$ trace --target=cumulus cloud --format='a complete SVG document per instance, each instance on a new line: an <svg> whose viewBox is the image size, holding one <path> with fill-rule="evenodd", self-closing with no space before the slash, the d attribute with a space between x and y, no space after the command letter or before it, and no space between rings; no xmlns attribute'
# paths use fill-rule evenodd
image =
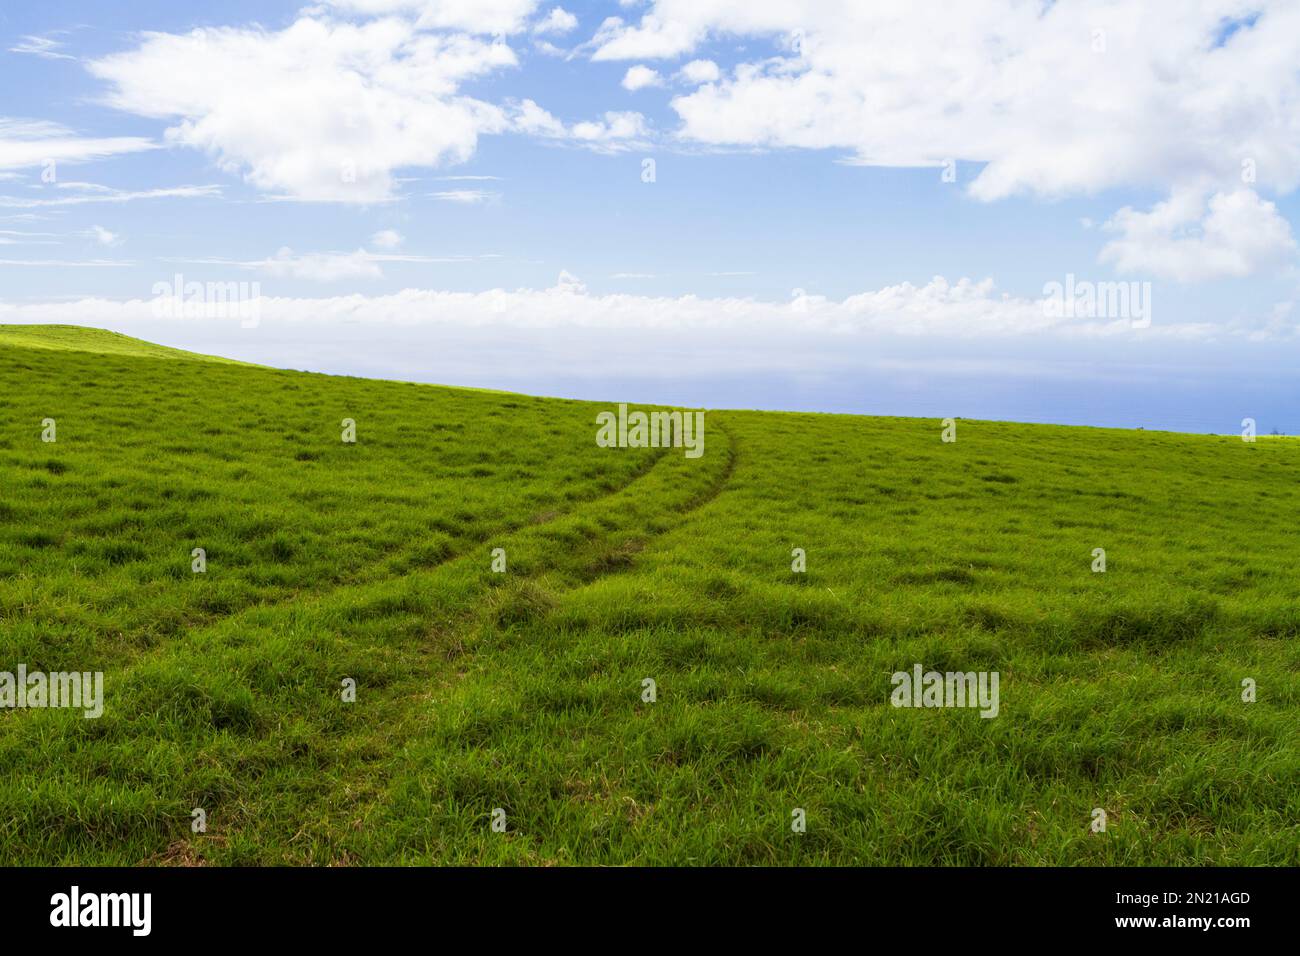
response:
<svg viewBox="0 0 1300 956"><path fill-rule="evenodd" d="M629 111L607 111L602 120L578 122L569 129L573 139L593 147L616 150L636 147L649 134L648 127L641 113Z"/></svg>
<svg viewBox="0 0 1300 956"><path fill-rule="evenodd" d="M630 91L636 91L647 87L661 85L662 79L656 70L642 65L630 67L626 72L621 83L624 88Z"/></svg>
<svg viewBox="0 0 1300 956"><path fill-rule="evenodd" d="M717 63L711 60L699 59L686 63L679 72L679 77L688 83L696 85L715 82L719 80L721 73Z"/></svg>
<svg viewBox="0 0 1300 956"><path fill-rule="evenodd" d="M1300 6L1287 0L1214 0L1193 4L1172 0L1124 5L1101 0L1045 4L1000 0L952 5L911 0L871 3L654 0L638 20L606 19L593 38L595 60L673 59L725 38L738 38L762 54L751 54L724 78L695 61L682 69L682 77L705 85L672 100L684 138L712 145L823 149L846 152L854 164L933 167L954 159L978 168L966 187L975 198L990 201L1023 194L1050 197L1132 187L1194 189L1234 196L1249 168L1247 185L1285 195L1300 184L1300 125L1294 105L1300 98ZM1269 230L1261 245L1234 257L1215 247L1213 234L1202 244L1179 242L1176 256L1214 273L1234 275L1285 245L1278 222L1248 196L1222 200L1203 228L1227 230L1232 216L1249 217ZM1172 264L1171 240L1129 211L1122 216L1127 243L1108 247L1107 258L1128 264L1143 261L1135 249L1141 235L1154 231L1146 258L1173 276L1197 271Z"/></svg>
<svg viewBox="0 0 1300 956"><path fill-rule="evenodd" d="M264 321L317 324L333 322L447 326L474 328L501 326L523 329L589 329L702 332L727 331L746 336L761 334L882 337L951 342L958 339L1043 340L1069 341L1115 337L1168 338L1194 341L1234 335L1259 334L1259 326L1161 323L1139 329L1128 319L1065 316L1046 300L1000 294L991 280L935 278L922 285L902 283L837 299L802 292L787 301L765 301L752 298L591 294L583 280L564 270L550 288L463 292L410 288L392 294L302 298L262 296L259 307ZM332 280L349 270L353 276L374 278L382 261L447 261L366 253L296 255L286 248L270 259L239 264L214 260L182 260L207 264L237 265L280 277ZM89 299L78 302L50 304L0 302L0 321L51 322L57 310L65 321L93 324L154 315L150 301ZM1294 337L1296 322L1274 314L1268 335Z"/></svg>
<svg viewBox="0 0 1300 956"><path fill-rule="evenodd" d="M578 26L578 20L575 15L558 6L551 9L546 17L536 23L531 30L536 34L562 34L570 32Z"/></svg>
<svg viewBox="0 0 1300 956"><path fill-rule="evenodd" d="M239 173L260 190L294 199L362 203L380 202L393 197L394 171L403 167L432 167L464 161L473 154L480 134L504 131L509 124L500 108L459 93L461 83L518 64L514 53L506 44L462 34L420 32L410 21L390 17L354 25L304 17L277 33L251 28L200 29L184 35L148 33L137 48L90 62L89 71L111 85L106 99L114 108L174 122L166 131L167 142L204 150L227 172ZM358 1L368 12L396 4ZM444 18L451 17L452 5L435 5Z"/></svg>
<svg viewBox="0 0 1300 956"><path fill-rule="evenodd" d="M513 107L512 122L518 131L544 138L570 141L595 150L606 152L616 152L643 146L650 129L641 113L629 111L607 111L602 119L565 124L530 99L525 99Z"/></svg>
<svg viewBox="0 0 1300 956"><path fill-rule="evenodd" d="M1118 235L1102 251L1099 260L1114 264L1119 271L1194 281L1246 276L1294 261L1297 248L1289 223L1279 214L1274 203L1263 200L1253 190L1241 189L1228 193L1215 193L1208 198L1194 190L1181 190L1146 213L1123 207L1104 227Z"/></svg>
<svg viewBox="0 0 1300 956"><path fill-rule="evenodd" d="M969 187L978 198L995 199L1018 193L1051 195L1129 185L1175 182L1198 176L1239 177L1242 158L1254 157L1268 185L1291 189L1300 177L1300 128L1287 106L1300 92L1300 79L1292 67L1300 45L1300 8L1288 3L1265 4L1259 19L1218 44L1226 23L1247 12L1238 0L1191 5L1171 0L1142 4L1078 3L1043 6L1006 1L946 6L939 17L930 3L828 4L802 0L779 4L658 0L638 25L608 29L597 58L644 58L658 44L662 56L678 56L714 34L766 35L785 46L784 54L742 63L730 81L674 100L686 136L711 143L844 148L865 164L928 165L950 158L986 164Z"/></svg>
<svg viewBox="0 0 1300 956"><path fill-rule="evenodd" d="M556 138L562 138L568 135L565 125L549 112L530 99L525 99L516 105L514 115L514 124L517 129L527 134Z"/></svg>
<svg viewBox="0 0 1300 956"><path fill-rule="evenodd" d="M378 248L385 249L394 249L400 247L404 240L403 236L395 230L382 230L374 234L371 240L371 244Z"/></svg>
<svg viewBox="0 0 1300 956"><path fill-rule="evenodd" d="M546 291L548 295L562 295L566 296L585 295L587 290L586 284L576 276L566 270L561 270L555 285Z"/></svg>
<svg viewBox="0 0 1300 956"><path fill-rule="evenodd" d="M280 32L254 28L207 28L184 34L147 33L136 48L91 61L87 69L109 85L105 102L123 111L171 122L164 140L206 152L223 171L238 175L263 192L282 199L367 204L396 199L397 169L447 167L470 159L482 135L516 132L566 140L612 152L647 132L641 114L608 112L601 118L566 125L532 101L506 108L462 93L464 83L520 65L515 52L503 39L478 35L515 33L532 13L536 3L498 0L489 3L418 0L333 0L338 11L378 18L349 23L306 14ZM555 7L543 22L562 27L570 15Z"/></svg>
<svg viewBox="0 0 1300 956"><path fill-rule="evenodd" d="M742 1L726 12L718 9L722 4L700 5L700 10L692 10L690 2L670 5L657 3L654 10L643 17L640 26L632 26L619 17L610 17L603 21L592 41L595 48L593 59L599 61L674 57L691 50L707 36L712 14L730 15L738 7L746 6Z"/></svg>

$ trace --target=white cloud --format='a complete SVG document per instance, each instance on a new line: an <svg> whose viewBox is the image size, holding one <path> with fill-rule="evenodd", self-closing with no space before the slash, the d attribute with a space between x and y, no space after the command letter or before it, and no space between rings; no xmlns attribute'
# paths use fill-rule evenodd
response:
<svg viewBox="0 0 1300 956"><path fill-rule="evenodd" d="M374 234L371 240L371 244L378 248L385 249L395 249L402 245L404 238L401 234L394 230L382 230Z"/></svg>
<svg viewBox="0 0 1300 956"><path fill-rule="evenodd" d="M563 123L531 99L525 99L515 106L513 124L516 129L527 134L555 138L564 138L568 133Z"/></svg>
<svg viewBox="0 0 1300 956"><path fill-rule="evenodd" d="M578 26L578 20L576 16L558 6L551 9L547 16L535 24L532 32L536 34L563 34L571 31Z"/></svg>
<svg viewBox="0 0 1300 956"><path fill-rule="evenodd" d="M82 137L57 123L0 116L0 169L14 169L43 166L49 163L81 163L131 153L154 149L158 145L147 139L138 137Z"/></svg>
<svg viewBox="0 0 1300 956"><path fill-rule="evenodd" d="M585 283L576 276L566 270L561 270L555 286L545 291L548 295L557 296L572 296L585 295L587 290Z"/></svg>
<svg viewBox="0 0 1300 956"><path fill-rule="evenodd" d="M534 11L536 3L504 0L482 3L418 0L336 0L337 11L379 18L356 23L320 18L310 9L287 29L201 28L186 34L146 33L135 48L91 61L87 69L108 84L105 101L118 109L169 122L164 140L206 152L225 172L237 174L272 198L366 204L395 199L399 170L453 165L471 158L482 135L521 132L613 152L647 134L641 114L611 112L598 119L565 124L530 100L507 109L462 93L463 84L518 65L517 55L505 42L441 29L451 28L481 33L514 33ZM555 8L542 23L566 24L563 9Z"/></svg>
<svg viewBox="0 0 1300 956"><path fill-rule="evenodd" d="M131 191L87 183L58 183L60 189L77 191L78 194L35 199L19 197L0 196L0 208L34 208L68 206L96 203L122 203L144 200L176 198L208 198L220 196L222 187L214 185L173 187Z"/></svg>
<svg viewBox="0 0 1300 956"><path fill-rule="evenodd" d="M687 82L696 85L717 82L721 75L719 67L714 61L705 59L698 59L685 64L680 71L679 76Z"/></svg>
<svg viewBox="0 0 1300 956"><path fill-rule="evenodd" d="M111 194L117 191L115 188L102 184L83 181L77 181L61 180L53 184L57 189L66 190L72 190L82 192L92 192L102 194Z"/></svg>
<svg viewBox="0 0 1300 956"><path fill-rule="evenodd" d="M1125 206L1104 227L1119 235L1101 251L1100 261L1114 264L1120 272L1144 274L1187 281L1240 277L1295 261L1297 246L1288 222L1278 212L1274 204L1262 199L1252 190L1242 189L1227 193L1214 193L1207 201L1203 194L1193 190L1175 191L1170 198L1144 213Z"/></svg>
<svg viewBox="0 0 1300 956"><path fill-rule="evenodd" d="M85 233L88 237L93 238L99 245L107 247L113 247L121 244L122 240L121 236L112 232L105 228L99 225L94 225Z"/></svg>
<svg viewBox="0 0 1300 956"><path fill-rule="evenodd" d="M296 255L289 248L282 248L275 256L257 265L261 272L274 277L303 279L327 282L359 278L379 279L383 276L380 266L369 254L362 250L349 254L318 254Z"/></svg>
<svg viewBox="0 0 1300 956"><path fill-rule="evenodd" d="M941 341L1030 339L1040 344L1046 336L1062 341L1105 338L1170 339L1204 341L1230 336L1259 335L1258 325L1232 325L1157 323L1139 330L1127 319L1067 318L1045 307L1045 300L999 294L992 281L934 279L920 286L907 282L834 300L810 293L785 301L695 296L663 297L623 294L592 295L580 278L563 271L550 288L462 292L409 288L389 295L292 298L263 296L260 305L263 321L317 324L350 323L537 329L683 330L690 332L728 331L746 338L763 335L840 337L855 336ZM91 299L54 305L0 303L0 321L69 321L86 324L153 315L149 300L117 301ZM343 268L371 278L378 263L420 257L386 257L364 252L300 256L283 249L275 258L252 263L199 262L240 266L287 277L333 280ZM1298 326L1281 311L1270 318L1269 336L1295 338Z"/></svg>
<svg viewBox="0 0 1300 956"><path fill-rule="evenodd" d="M647 87L661 85L662 79L656 70L642 65L630 67L626 72L621 83L624 88L630 91L636 91Z"/></svg>
<svg viewBox="0 0 1300 956"><path fill-rule="evenodd" d="M601 120L579 122L568 126L530 99L525 99L513 107L513 123L515 130L544 138L568 140L598 151L614 152L643 146L649 130L642 113L626 111L607 111Z"/></svg>
<svg viewBox="0 0 1300 956"><path fill-rule="evenodd" d="M489 202L500 198L500 193L484 190L457 189L451 190L437 191L427 195L432 198L442 201L463 204L477 204Z"/></svg>
<svg viewBox="0 0 1300 956"><path fill-rule="evenodd" d="M482 34L508 34L520 32L538 5L538 0L325 0L326 4L343 12L361 14L369 16L397 14L413 16L421 29L434 28L451 29Z"/></svg>
<svg viewBox="0 0 1300 956"><path fill-rule="evenodd" d="M51 233L36 233L23 231L0 229L0 245L59 245L57 234Z"/></svg>
<svg viewBox="0 0 1300 956"><path fill-rule="evenodd" d="M168 258L163 261L181 264L228 267L257 272L270 277L296 279L318 282L329 282L358 279L380 279L384 277L382 265L388 263L425 264L462 263L472 261L474 257L464 256L437 257L386 253L376 253L361 249L348 253L333 252L295 253L290 247L282 247L275 255L265 259L244 261L218 258Z"/></svg>
<svg viewBox="0 0 1300 956"><path fill-rule="evenodd" d="M675 57L692 49L707 36L708 15L726 4L699 4L699 11L691 11L688 4L675 3L665 17L654 11L645 15L639 27L628 25L620 17L609 17L601 25L592 41L597 46L592 59L599 61ZM750 6L741 0L735 7ZM656 11L668 5L656 3Z"/></svg>
<svg viewBox="0 0 1300 956"><path fill-rule="evenodd" d="M64 59L71 60L75 58L67 54L59 52L65 45L62 41L56 40L48 36L26 35L14 46L9 48L9 52L13 53L33 55L49 59Z"/></svg>
<svg viewBox="0 0 1300 956"><path fill-rule="evenodd" d="M1141 4L1077 3L1043 6L1003 1L959 5L936 18L930 5L917 3L827 4L806 0L765 6L722 0L708 4L659 0L638 26L613 30L597 56L629 59L628 44L667 43L663 56L687 52L708 36L724 33L769 36L786 45L787 54L740 64L732 80L675 99L686 137L717 144L847 149L864 164L931 165L950 158L986 164L968 188L982 200L1023 193L1053 196L1130 185L1162 185L1203 177L1240 180L1242 159L1254 158L1264 184L1291 189L1300 179L1300 127L1288 106L1300 93L1300 78L1292 68L1300 46L1300 5L1272 3L1253 28L1239 30L1223 47L1213 45L1226 20L1246 12L1239 0L1219 0L1193 5L1171 0ZM1104 52L1093 52L1093 34L1104 28Z"/></svg>
<svg viewBox="0 0 1300 956"><path fill-rule="evenodd" d="M949 160L966 161L975 174L963 187L986 202L1020 194L1053 197L1131 187L1231 193L1245 184L1283 195L1300 186L1300 119L1293 105L1300 100L1300 5L1290 0L1213 0L1192 4L1177 0L1127 4L1096 0L1049 4L1005 0L943 5L922 2L828 3L821 0L655 0L636 21L608 18L593 37L595 61L674 58L731 38L758 50L723 79L709 80L702 66L697 75L706 85L672 100L685 139L716 146L845 150L856 164L892 166L938 166ZM1211 268L1236 274L1238 266L1205 249ZM1254 249L1237 262L1261 258Z"/></svg>
<svg viewBox="0 0 1300 956"><path fill-rule="evenodd" d="M371 203L392 199L397 168L434 167L464 161L473 154L480 134L505 131L508 123L500 108L459 93L460 83L518 64L508 45L459 34L421 32L409 21L389 18L354 24L303 18L277 33L253 28L200 29L184 35L147 33L137 48L90 62L90 72L112 85L106 99L111 106L140 115L176 121L166 132L167 142L204 150L226 171L239 173L260 190L298 200ZM420 5L425 14L458 20L455 4ZM366 1L352 5L370 11L405 5Z"/></svg>
<svg viewBox="0 0 1300 956"><path fill-rule="evenodd" d="M642 113L627 111L607 111L602 120L580 122L573 125L570 130L570 134L573 139L595 146L613 149L631 148L642 140L649 132Z"/></svg>

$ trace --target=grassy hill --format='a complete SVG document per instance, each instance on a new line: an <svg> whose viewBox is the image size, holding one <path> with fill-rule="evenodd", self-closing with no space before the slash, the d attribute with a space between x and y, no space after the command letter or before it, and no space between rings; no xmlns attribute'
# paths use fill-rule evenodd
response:
<svg viewBox="0 0 1300 956"><path fill-rule="evenodd" d="M219 363L240 364L234 360L188 352L148 342L106 330L62 325L0 325L0 347L87 352L128 356L163 358L181 358Z"/></svg>
<svg viewBox="0 0 1300 956"><path fill-rule="evenodd" d="M0 326L0 671L104 671L104 716L63 709L0 710L0 864L504 863L967 864L1300 864L1300 537L1300 442L959 421L956 443L942 443L937 420L708 411L705 452L597 447L595 417L606 405L292 372L206 359L91 329ZM891 707L891 673L924 670L999 673L1000 710ZM192 572L192 549L206 550L206 573ZM206 811L207 832L191 832L193 809ZM341 441L343 418L356 421L356 443ZM807 572L791 572L794 548L806 551ZM1091 832L1095 808L1107 812L1106 832ZM1093 572L1094 548L1106 549L1106 573ZM56 420L57 441L42 442L44 419ZM505 549L506 572L492 572L494 548ZM1256 682L1258 700L1242 702L1244 678Z"/></svg>

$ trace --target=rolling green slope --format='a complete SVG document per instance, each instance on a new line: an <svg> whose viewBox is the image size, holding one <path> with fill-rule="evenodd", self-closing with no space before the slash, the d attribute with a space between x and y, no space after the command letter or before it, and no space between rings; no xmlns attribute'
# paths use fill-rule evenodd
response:
<svg viewBox="0 0 1300 956"><path fill-rule="evenodd" d="M62 325L0 325L0 348L12 347L34 349L87 352L127 356L182 359L231 364L245 364L229 359L189 352L155 344L106 330Z"/></svg>
<svg viewBox="0 0 1300 956"><path fill-rule="evenodd" d="M942 443L938 421L741 412L707 412L705 452L596 447L595 414L613 406L290 372L196 358L94 330L1 327L0 352L0 671L103 671L104 713L96 720L69 709L0 710L0 863L1252 864L1300 864L1300 538L1300 442L959 421L957 442ZM891 707L891 673L924 670L998 673L999 710ZM192 549L206 549L206 573L192 572ZM356 421L356 444L341 441L343 418ZM791 571L794 548L806 551L806 573ZM1106 572L1093 572L1094 548L1106 549ZM58 440L42 442L45 419L55 419ZM192 831L193 810L206 813L206 832Z"/></svg>

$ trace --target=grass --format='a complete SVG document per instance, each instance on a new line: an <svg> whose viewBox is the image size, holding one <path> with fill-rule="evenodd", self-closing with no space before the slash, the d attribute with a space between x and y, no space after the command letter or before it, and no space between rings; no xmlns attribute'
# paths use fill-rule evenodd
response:
<svg viewBox="0 0 1300 956"><path fill-rule="evenodd" d="M209 360L101 332L63 327L0 327L0 669L104 671L104 716L92 721L71 710L0 710L0 864L1106 864L1300 864L1300 543L1300 442L961 421L956 444L941 443L939 421L751 412L707 412L705 454L595 447L595 404L300 373ZM1001 713L890 707L891 673L927 669L999 672ZM807 573L791 573L792 548L806 549ZM340 441L342 418L356 419L357 443ZM194 547L207 550L207 573L190 571ZM1094 807L1107 810L1107 832L1090 832ZM506 549L507 572L491 572L492 548ZM57 442L41 442L42 419L57 420ZM207 811L207 832L191 832L192 809ZM1242 678L1257 682L1258 701L1241 701ZM1107 573L1091 572L1096 547L1106 548ZM806 833L791 832L793 809L806 811ZM343 678L357 681L356 702L341 700ZM490 828L494 808L506 811L506 833Z"/></svg>

